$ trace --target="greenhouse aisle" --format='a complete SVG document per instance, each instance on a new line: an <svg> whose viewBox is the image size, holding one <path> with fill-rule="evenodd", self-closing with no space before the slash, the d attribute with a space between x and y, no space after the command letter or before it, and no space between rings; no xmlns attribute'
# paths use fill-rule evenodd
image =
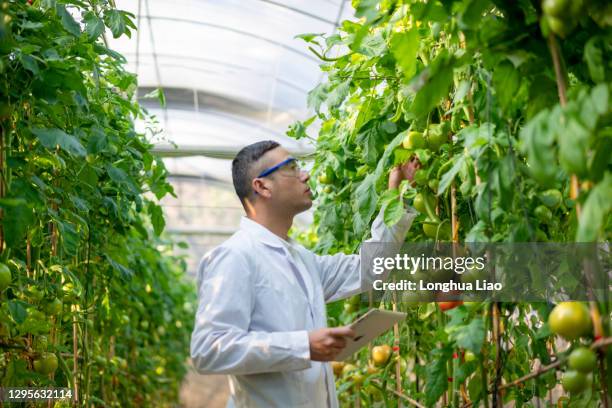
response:
<svg viewBox="0 0 612 408"><path fill-rule="evenodd" d="M0 0L0 408L222 408L283 407L329 408L612 408L612 44L612 1L603 0Z"/></svg>
<svg viewBox="0 0 612 408"><path fill-rule="evenodd" d="M226 376L217 376L213 375L205 376L199 375L194 372L189 372L186 377L182 385L180 393L180 402L182 408L225 408L229 394Z"/></svg>

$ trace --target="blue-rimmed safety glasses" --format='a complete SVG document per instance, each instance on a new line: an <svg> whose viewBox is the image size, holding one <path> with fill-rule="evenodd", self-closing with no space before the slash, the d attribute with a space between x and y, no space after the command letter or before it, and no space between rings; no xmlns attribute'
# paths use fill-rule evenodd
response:
<svg viewBox="0 0 612 408"><path fill-rule="evenodd" d="M287 170L279 174L283 174L295 177L299 177L301 170L295 158L290 157L285 160L261 172L256 178L260 178L265 177L282 168L288 169Z"/></svg>

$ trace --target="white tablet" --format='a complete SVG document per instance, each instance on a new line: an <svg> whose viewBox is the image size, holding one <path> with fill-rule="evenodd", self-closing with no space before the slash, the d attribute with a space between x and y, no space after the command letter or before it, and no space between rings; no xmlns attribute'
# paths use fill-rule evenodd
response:
<svg viewBox="0 0 612 408"><path fill-rule="evenodd" d="M375 309L371 309L365 314L353 322L350 326L356 333L355 338L346 338L347 342L347 346L336 356L336 361L341 361L347 358L374 339L393 327L393 325L405 319L407 315L406 313Z"/></svg>

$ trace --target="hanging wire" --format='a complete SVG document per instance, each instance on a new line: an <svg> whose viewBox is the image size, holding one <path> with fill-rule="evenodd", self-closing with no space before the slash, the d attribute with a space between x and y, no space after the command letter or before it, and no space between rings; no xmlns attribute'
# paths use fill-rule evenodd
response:
<svg viewBox="0 0 612 408"><path fill-rule="evenodd" d="M336 33L338 26L339 28L339 23L341 18L344 11L345 4L347 0L342 0L340 4L336 18L333 24L333 29L331 35L337 34ZM325 75L324 73L321 73L319 79L318 83L321 83Z"/></svg>
<svg viewBox="0 0 612 408"><path fill-rule="evenodd" d="M135 73L137 77L139 73L140 51L140 40L141 18L141 14L142 0L139 0L138 3L137 24L136 35L136 40L135 63Z"/></svg>
<svg viewBox="0 0 612 408"><path fill-rule="evenodd" d="M492 132L493 132L491 121L491 73L486 73L487 88L486 111L486 118L489 134L487 145L488 181L487 179L487 186L486 184L488 199L488 210L489 226L491 229L491 233L493 233L492 222L492 190L491 186L492 180L492 175L493 169L491 165L491 140L493 136ZM491 240L491 236L489 236L489 243Z"/></svg>
<svg viewBox="0 0 612 408"><path fill-rule="evenodd" d="M158 61L153 30L153 26L151 20L151 15L149 5L149 0L145 0L146 16L149 28L149 33L152 55L154 61L154 65L157 85L161 92L162 84L161 75ZM166 103L162 107L165 127L167 130L168 126L168 113Z"/></svg>

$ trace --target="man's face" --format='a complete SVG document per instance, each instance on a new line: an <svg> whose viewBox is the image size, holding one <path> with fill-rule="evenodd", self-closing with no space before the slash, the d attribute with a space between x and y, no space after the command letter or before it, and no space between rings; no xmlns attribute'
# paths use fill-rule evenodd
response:
<svg viewBox="0 0 612 408"><path fill-rule="evenodd" d="M266 198L270 204L282 211L289 211L295 214L302 212L308 209L312 206L312 195L309 187L307 183L309 177L308 173L299 169L298 165L294 160L276 170L262 179L269 191L270 196ZM278 147L267 152L262 158L261 165L257 173L270 168L286 160L291 156L288 151L281 147Z"/></svg>

